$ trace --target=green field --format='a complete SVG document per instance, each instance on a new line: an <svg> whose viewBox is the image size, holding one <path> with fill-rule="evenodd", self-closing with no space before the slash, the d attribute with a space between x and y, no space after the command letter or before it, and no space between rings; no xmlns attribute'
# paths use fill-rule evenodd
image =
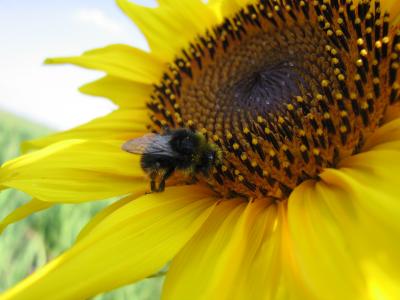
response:
<svg viewBox="0 0 400 300"><path fill-rule="evenodd" d="M76 205L57 205L46 211L35 214L16 224L9 226L0 237L0 292L15 284L34 270L71 246L80 230L95 213L108 204L112 200ZM42 126L26 121L6 113L0 112L0 164L9 159L19 155L19 146L21 142L49 133L51 130ZM158 277L144 280L139 283L132 285L95 297L96 300L127 299L149 300L159 299L163 278ZM29 196L15 190L7 190L0 193L0 219L29 199Z"/></svg>

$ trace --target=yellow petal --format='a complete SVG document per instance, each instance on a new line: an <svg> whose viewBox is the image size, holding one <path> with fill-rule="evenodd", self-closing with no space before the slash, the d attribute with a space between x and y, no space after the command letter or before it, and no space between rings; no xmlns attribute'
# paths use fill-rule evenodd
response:
<svg viewBox="0 0 400 300"><path fill-rule="evenodd" d="M349 247L349 241L345 239L344 230L338 223L337 218L330 210L324 199L320 187L320 183L309 181L296 188L289 199L288 215L294 258L304 284L310 291L317 300L323 294L325 299L367 299L365 296L365 286L363 282L363 273L359 265L357 265L355 255ZM326 201L340 201L340 198L328 198Z"/></svg>
<svg viewBox="0 0 400 300"><path fill-rule="evenodd" d="M86 299L99 293L139 280L156 272L180 250L206 220L213 208L216 202L209 193L190 186L186 187L169 188L163 194L150 194L137 199L117 209L105 218L98 226L66 252L3 295L3 300L20 299L28 300L32 299Z"/></svg>
<svg viewBox="0 0 400 300"><path fill-rule="evenodd" d="M62 141L68 139L104 140L119 140L124 141L136 137L141 136L147 132L146 125L149 121L147 109L119 109L103 117L98 118L76 128L51 135L46 137L28 141L23 144L23 150L25 151L44 147L56 142Z"/></svg>
<svg viewBox="0 0 400 300"><path fill-rule="evenodd" d="M239 201L223 201L217 206L207 222L173 261L168 272L164 287L163 299L172 299L176 300L187 299L273 299L293 292L283 279L282 230L283 223L278 214L275 206L266 207L266 201L262 200L245 204Z"/></svg>
<svg viewBox="0 0 400 300"><path fill-rule="evenodd" d="M140 157L126 153L120 149L121 141L101 141L67 140L49 146L41 150L21 156L6 163L0 169L0 184L21 190L44 201L55 202L78 202L108 198L114 196L122 195L137 191L143 191L147 188L148 182L141 169L139 161Z"/></svg>
<svg viewBox="0 0 400 300"><path fill-rule="evenodd" d="M146 108L146 102L149 98L153 88L150 84L145 84L110 76L106 76L98 80L87 84L78 89L83 93L94 96L98 96L107 98L111 100L116 104L122 108Z"/></svg>
<svg viewBox="0 0 400 300"><path fill-rule="evenodd" d="M102 210L93 217L84 227L80 232L76 240L76 241L80 241L81 239L85 237L99 224L106 218L111 214L118 209L134 200L142 195L141 191L137 193L133 194L129 196L121 199L111 204Z"/></svg>
<svg viewBox="0 0 400 300"><path fill-rule="evenodd" d="M242 8L249 4L257 2L254 0L214 0L209 4L219 7L220 13L222 16L227 17L231 16L236 13Z"/></svg>
<svg viewBox="0 0 400 300"><path fill-rule="evenodd" d="M396 185L398 181L391 180L392 174L382 174L380 170L374 173L375 169L371 170L363 168L370 163L375 164L380 164L380 160L369 156L363 159L370 159L364 162L364 167L360 162L355 162L351 169L344 168L340 170L329 170L323 174L323 179L331 188L325 189L326 197L337 198L336 201L331 201L329 205L334 214L341 217L342 226L352 252L363 273L365 288L371 299L398 299L400 295L400 288L398 284L398 278L400 278L400 264L398 259L400 251L400 245L397 241L400 234L400 228L398 221L400 214L400 206L398 202L400 193ZM388 156L388 153L378 152L377 156ZM395 170L400 170L398 165Z"/></svg>
<svg viewBox="0 0 400 300"><path fill-rule="evenodd" d="M187 26L189 26L192 31L192 36L190 41L194 38L197 33L204 33L206 29L210 29L209 27L215 24L217 21L213 12L202 0L193 0L189 1L173 0L158 0L161 10L168 9L164 12L170 11L180 15L180 19L175 21L181 22L178 24L182 29L186 24L186 30L188 30Z"/></svg>
<svg viewBox="0 0 400 300"><path fill-rule="evenodd" d="M366 287L372 299L396 299L400 297L400 287L397 282L400 277L400 265L399 261L400 245L397 241L400 234L400 225L398 221L400 217L400 190L398 186L400 179L400 120L395 120L385 125L376 132L374 138L367 142L368 151L348 158L340 163L341 170L328 170L320 176L330 185L339 187L342 191L344 202L353 204L347 211L356 212L356 219L353 215L347 222L346 226L355 252L365 273ZM351 223L355 218L357 223L355 225ZM353 201L348 201L348 197Z"/></svg>
<svg viewBox="0 0 400 300"><path fill-rule="evenodd" d="M189 42L195 38L196 34L200 34L217 22L217 18L214 14L214 11L198 0L192 1L162 1L161 6L157 8L150 8L138 5L126 0L117 0L117 3L124 12L141 30L147 39L153 54L165 62L171 61L179 52L183 47L187 47Z"/></svg>
<svg viewBox="0 0 400 300"><path fill-rule="evenodd" d="M381 147L385 144L396 142L400 141L400 118L387 123L378 129L372 136L368 138L362 150L364 151L368 151L376 147Z"/></svg>
<svg viewBox="0 0 400 300"><path fill-rule="evenodd" d="M38 212L48 208L52 206L53 204L49 202L44 202L37 199L33 199L28 202L17 208L2 220L1 219L0 226L0 233L9 225L19 221L36 212Z"/></svg>
<svg viewBox="0 0 400 300"><path fill-rule="evenodd" d="M85 52L81 56L71 57L51 58L46 60L46 63L51 64L71 63L83 67L103 71L111 76L145 84L152 84L158 81L161 77L164 67L162 63L149 53L126 45L121 45L117 44Z"/></svg>
<svg viewBox="0 0 400 300"><path fill-rule="evenodd" d="M163 298L176 300L185 299L213 299L209 293L213 293L218 294L216 290L211 291L215 286L215 272L217 272L219 263L223 259L225 251L228 246L229 242L232 238L233 230L245 208L244 202L236 200L222 202L216 207L214 212L204 226L185 247L173 261L168 271L166 280L164 285ZM224 270L227 277L231 273L232 269L231 268Z"/></svg>
<svg viewBox="0 0 400 300"><path fill-rule="evenodd" d="M400 145L396 143L396 148L390 149L393 143L389 143L384 147L376 146L369 151L351 157L341 162L339 170L327 169L320 176L321 180L317 182L309 181L296 188L289 200L289 209L288 213L295 260L304 283L315 296L326 295L326 299L398 299L400 295L400 287L396 283L400 277L400 265L399 261L400 245L397 240L400 235L400 226L398 221L400 217L400 191L398 187L400 170Z"/></svg>
<svg viewBox="0 0 400 300"><path fill-rule="evenodd" d="M400 181L400 147L398 143L398 148L393 150L385 149L374 150L356 155L344 161L341 165L341 173L334 172L332 169L322 176L330 176L335 173L338 178L338 182L341 183L343 178L338 176L344 176L348 185L356 191L352 191L355 197L364 197L369 199L363 201L364 209L368 209L369 213L385 224L390 225L392 229L398 228L400 235L400 224L398 220L400 216L400 206L399 202L400 196L400 190L398 185Z"/></svg>
<svg viewBox="0 0 400 300"><path fill-rule="evenodd" d="M285 202L265 208L258 218L258 222L252 231L255 232L248 237L246 255L243 260L242 267L235 284L236 288L232 289L230 299L291 299L295 300L300 299L305 299L309 300L313 299L309 293L304 289L299 280L296 267L293 263L293 253L287 225L287 211Z"/></svg>
<svg viewBox="0 0 400 300"><path fill-rule="evenodd" d="M400 228L398 221L400 214L400 207L399 202L400 192L397 186L399 180L393 180L393 173L387 172L382 174L382 169L376 168L369 169L364 167L371 164L377 165L384 161L378 157L393 158L389 152L377 151L376 156L363 156L364 164L359 161L354 163L351 168L343 168L339 170L330 170L323 174L323 180L331 187L336 187L328 197L337 197L336 202L331 202L330 207L334 214L340 216L345 235L355 259L363 271L363 277L365 284L365 288L371 299L398 299L400 295L400 288L398 284L398 278L400 278L400 264L398 259L400 251L400 245L397 241L400 234ZM398 164L392 168L398 172L400 168ZM397 159L400 157L399 152L396 151ZM381 167L389 167L388 162ZM337 199L343 199L339 203Z"/></svg>

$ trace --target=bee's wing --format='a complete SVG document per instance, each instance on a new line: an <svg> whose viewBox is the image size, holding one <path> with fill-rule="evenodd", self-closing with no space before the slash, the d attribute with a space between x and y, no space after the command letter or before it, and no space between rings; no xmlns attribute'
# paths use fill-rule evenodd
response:
<svg viewBox="0 0 400 300"><path fill-rule="evenodd" d="M146 134L144 136L126 141L122 146L122 150L123 150L130 153L137 154L141 154L145 152L145 151L153 141L155 139L156 139L157 134Z"/></svg>
<svg viewBox="0 0 400 300"><path fill-rule="evenodd" d="M130 140L129 140L122 145L122 149L130 153L139 154L147 153L148 154L155 154L168 156L176 154L171 148L169 142L171 138L169 135L147 134L144 136Z"/></svg>

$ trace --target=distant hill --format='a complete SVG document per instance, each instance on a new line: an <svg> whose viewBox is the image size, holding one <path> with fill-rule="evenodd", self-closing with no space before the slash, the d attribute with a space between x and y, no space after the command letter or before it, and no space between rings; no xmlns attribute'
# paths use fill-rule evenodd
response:
<svg viewBox="0 0 400 300"><path fill-rule="evenodd" d="M0 110L0 125L3 124L7 124L13 126L18 127L24 130L28 129L32 134L37 133L48 132L53 131L48 127L40 124L15 115L11 113L3 111Z"/></svg>
<svg viewBox="0 0 400 300"><path fill-rule="evenodd" d="M20 153L19 149L21 142L38 137L51 133L53 130L47 127L24 119L3 111L0 111L0 164L9 159L16 156Z"/></svg>

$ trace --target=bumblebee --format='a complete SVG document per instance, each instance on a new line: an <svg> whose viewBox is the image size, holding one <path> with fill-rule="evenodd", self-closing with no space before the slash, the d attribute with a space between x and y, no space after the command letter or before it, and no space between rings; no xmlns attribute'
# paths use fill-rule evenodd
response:
<svg viewBox="0 0 400 300"><path fill-rule="evenodd" d="M205 137L201 134L186 128L180 128L178 129L166 129L162 134L147 134L142 137L129 140L122 145L122 149L127 152L141 155L141 167L150 177L152 192L162 192L165 187L165 181L176 171L180 171L195 178L196 174L201 174L207 177L211 171L212 167L221 163L221 152L216 145L208 143ZM158 188L155 181L159 181Z"/></svg>

